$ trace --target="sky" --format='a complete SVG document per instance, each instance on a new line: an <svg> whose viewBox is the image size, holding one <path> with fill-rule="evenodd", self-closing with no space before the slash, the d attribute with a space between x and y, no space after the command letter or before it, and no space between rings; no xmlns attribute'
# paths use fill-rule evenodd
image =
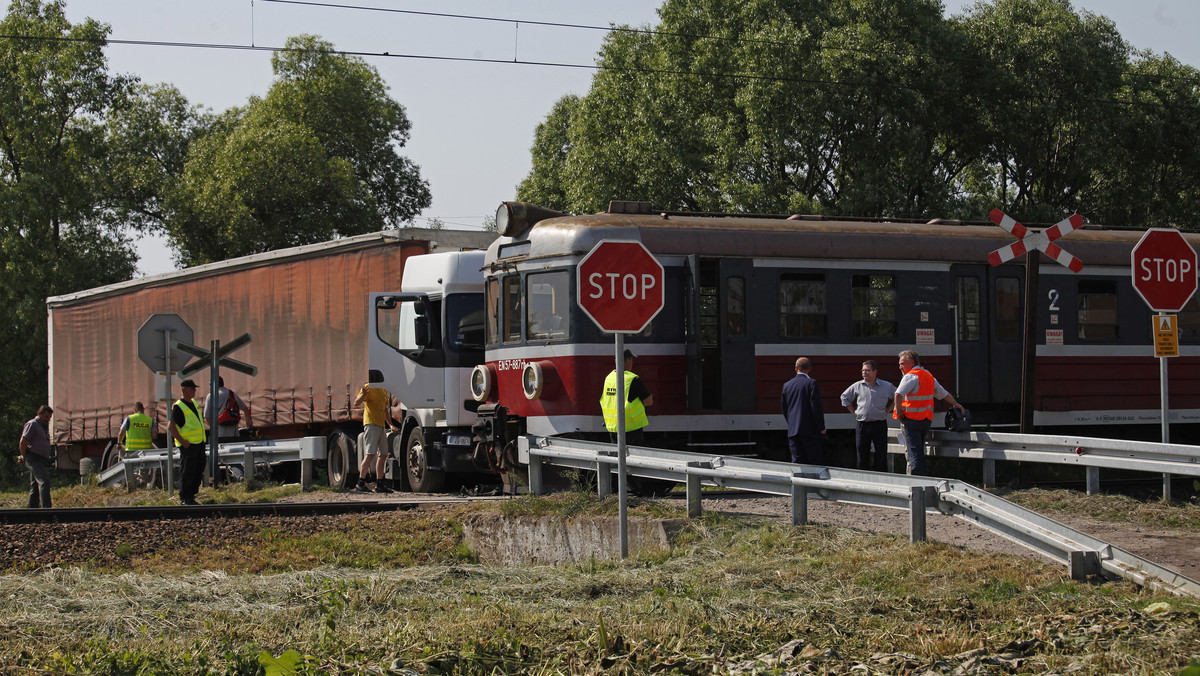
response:
<svg viewBox="0 0 1200 676"><path fill-rule="evenodd" d="M393 98L405 106L412 125L411 138L401 153L414 161L430 184L434 202L414 223L421 227L434 217L451 229L477 229L502 201L515 198L516 187L531 169L530 149L536 128L560 97L588 93L595 61L605 30L547 26L528 22L555 23L605 28L611 25L654 26L658 0L505 0L287 0L66 0L68 18L75 23L89 17L110 25L112 40L279 47L292 35L313 33L349 52L384 53L390 56L362 56L383 77ZM110 44L107 49L110 72L135 75L147 83L166 83L177 87L191 103L219 112L266 93L273 79L268 50ZM1200 67L1200 3L1195 0L1076 0L1072 6L1111 18L1124 38L1136 48L1169 53L1185 64ZM139 241L140 274L155 274L176 269L163 239L146 236ZM330 4L499 19L490 21L322 6ZM959 13L975 0L944 0L947 15Z"/></svg>

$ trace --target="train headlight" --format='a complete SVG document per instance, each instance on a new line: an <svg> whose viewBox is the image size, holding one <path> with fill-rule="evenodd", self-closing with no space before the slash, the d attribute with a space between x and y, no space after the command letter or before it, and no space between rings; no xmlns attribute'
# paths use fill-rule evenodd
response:
<svg viewBox="0 0 1200 676"><path fill-rule="evenodd" d="M530 400L535 400L541 397L545 384L545 374L540 364L536 362L531 362L526 364L522 371L522 387L525 397Z"/></svg>
<svg viewBox="0 0 1200 676"><path fill-rule="evenodd" d="M470 389L472 397L475 401L484 402L489 398L492 392L493 384L493 378L490 370L486 364L481 364L475 366L471 373L470 380Z"/></svg>

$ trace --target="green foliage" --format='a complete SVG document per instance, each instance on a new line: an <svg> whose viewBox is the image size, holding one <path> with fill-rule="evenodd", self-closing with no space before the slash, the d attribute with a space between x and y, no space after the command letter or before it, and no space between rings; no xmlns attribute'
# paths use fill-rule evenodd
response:
<svg viewBox="0 0 1200 676"><path fill-rule="evenodd" d="M0 402L0 438L10 440L6 448L15 448L20 428L47 399L46 297L131 278L136 257L125 231L111 222L108 168L113 166L104 124L104 114L125 103L131 83L125 78L108 76L102 48L109 28L91 20L72 26L65 18L62 2L14 1L0 25L0 43L0 202L0 305L6 309L7 319L0 328L0 345L7 390ZM0 482L10 481L21 472L8 452L0 460Z"/></svg>
<svg viewBox="0 0 1200 676"><path fill-rule="evenodd" d="M1065 0L997 0L977 3L961 16L943 18L941 4L932 0L898 3L887 0L666 0L654 32L614 31L601 49L600 70L585 97L563 97L538 128L532 149L533 169L519 187L519 198L567 211L586 212L604 209L609 199L643 199L662 209L984 219L997 206L1026 222L1053 222L1076 210L1093 222L1132 226L1187 225L1197 220L1196 186L1200 184L1200 94L1195 86L1200 74L1168 57L1132 53L1109 19L1077 11Z"/></svg>
<svg viewBox="0 0 1200 676"><path fill-rule="evenodd" d="M396 152L409 139L410 125L403 107L388 97L386 87L376 70L359 58L335 55L330 44L310 35L290 38L284 50L272 57L276 80L264 99L253 99L245 109L234 109L221 116L192 146L178 181L169 193L165 227L180 264L192 265L368 232L409 221L432 202L430 192L417 167Z"/></svg>

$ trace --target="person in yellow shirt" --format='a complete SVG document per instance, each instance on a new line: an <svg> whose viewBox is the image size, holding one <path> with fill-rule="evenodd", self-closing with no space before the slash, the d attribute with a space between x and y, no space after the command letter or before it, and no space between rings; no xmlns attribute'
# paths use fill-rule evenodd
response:
<svg viewBox="0 0 1200 676"><path fill-rule="evenodd" d="M359 469L359 477L355 490L365 492L369 490L365 480L371 465L372 456L375 458L375 493L389 493L393 492L385 475L387 456L385 427L393 430L397 429L391 414L392 407L396 402L386 389L371 386L365 382L354 401L354 406L363 405L364 440Z"/></svg>

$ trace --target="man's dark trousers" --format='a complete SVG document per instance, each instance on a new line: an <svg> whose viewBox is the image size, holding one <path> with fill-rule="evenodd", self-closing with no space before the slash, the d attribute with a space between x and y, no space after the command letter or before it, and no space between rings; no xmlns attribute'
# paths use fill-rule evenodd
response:
<svg viewBox="0 0 1200 676"><path fill-rule="evenodd" d="M205 443L193 443L187 448L179 448L181 461L180 502L185 503L194 501L202 481L206 463L206 452Z"/></svg>
<svg viewBox="0 0 1200 676"><path fill-rule="evenodd" d="M876 421L857 421L856 434L857 468L882 472L886 472L887 436L888 425L886 420L878 420ZM874 446L875 452L874 463L870 462L871 446Z"/></svg>
<svg viewBox="0 0 1200 676"><path fill-rule="evenodd" d="M797 435L788 438L789 447L792 463L807 464L824 465L823 439L819 436Z"/></svg>

